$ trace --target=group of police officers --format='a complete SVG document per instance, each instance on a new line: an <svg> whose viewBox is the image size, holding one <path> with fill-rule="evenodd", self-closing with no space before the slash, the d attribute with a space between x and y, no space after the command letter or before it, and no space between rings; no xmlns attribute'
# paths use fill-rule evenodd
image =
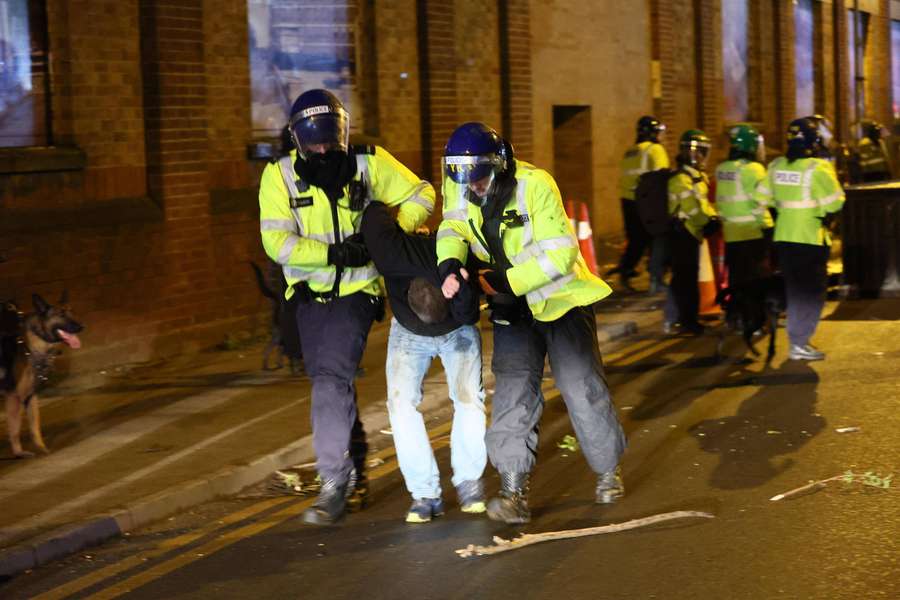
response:
<svg viewBox="0 0 900 600"><path fill-rule="evenodd" d="M464 512L486 512L490 518L510 523L527 523L529 479L535 463L543 399L541 384L546 356L586 459L597 476L595 501L602 504L615 502L625 492L618 462L627 442L611 401L598 345L593 305L612 290L587 267L552 175L515 157L512 145L483 122L458 126L447 142L442 160L443 212L435 243L440 296L450 302L471 279L467 270L476 264L478 286L487 299L493 325L492 369L496 379L491 422L483 441L501 480L499 495L484 503L479 479L456 487ZM318 498L302 517L310 524L333 524L342 518L355 494L365 492L365 435L357 413L355 380L371 325L384 314L382 282L359 231L365 208L376 201L396 209L397 226L410 236L425 223L435 204L435 190L381 147L349 145L350 116L332 93L318 88L301 94L292 106L288 128L295 149L265 167L259 188L261 239L267 255L281 266L287 283L286 300L295 311L306 369L312 383L311 422L321 488ZM809 343L822 307L829 238L827 219L841 208L843 192L825 152L822 123L800 118L789 125L787 154L763 168L763 138L748 124L733 127L729 159L717 168L716 208L710 203L705 165L711 144L704 132L690 129L681 136L676 168L668 177L668 211L674 226L665 236L648 236L634 206L634 191L642 175L669 167L661 142L666 126L651 116L638 121L636 144L625 154L620 188L628 244L617 271L626 286L646 248L651 247L651 286L662 290L666 263L673 269L669 288L679 326L691 334L703 331L697 319L698 249L711 224L721 221L732 280L762 278L771 268L769 238L774 240L788 295L787 323L791 359L816 360L825 356ZM423 523L440 514L440 498L416 498L406 520Z"/></svg>

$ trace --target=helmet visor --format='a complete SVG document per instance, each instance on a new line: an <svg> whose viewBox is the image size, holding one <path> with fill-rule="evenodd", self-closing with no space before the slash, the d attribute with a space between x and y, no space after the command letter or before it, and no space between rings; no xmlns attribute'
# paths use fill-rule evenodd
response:
<svg viewBox="0 0 900 600"><path fill-rule="evenodd" d="M298 150L302 157L312 153L323 153L330 150L347 151L349 138L349 114L342 109L335 109L329 106L317 106L298 112L292 119L290 125L291 134Z"/></svg>
<svg viewBox="0 0 900 600"><path fill-rule="evenodd" d="M467 184L484 179L504 168L503 159L497 155L483 155L481 156L443 156L442 161L442 170L446 177L459 184Z"/></svg>

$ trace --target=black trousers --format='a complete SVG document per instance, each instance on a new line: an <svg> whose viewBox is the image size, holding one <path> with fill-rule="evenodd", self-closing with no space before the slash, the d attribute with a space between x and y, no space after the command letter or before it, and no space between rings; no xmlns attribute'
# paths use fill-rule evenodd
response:
<svg viewBox="0 0 900 600"><path fill-rule="evenodd" d="M317 469L323 480L332 479L342 482L347 480L351 469L356 467L358 473L364 470L367 445L364 431L358 417L356 391L354 382L370 329L378 311L377 298L361 292L323 303L315 301L298 303L296 315L306 370L312 381L311 419L313 432L313 444L317 460Z"/></svg>
<svg viewBox="0 0 900 600"><path fill-rule="evenodd" d="M678 320L685 329L689 330L699 328L698 316L699 308L699 293L698 282L700 242L682 225L676 225L675 229L670 235L669 247L671 252L672 274L670 286L678 311Z"/></svg>
<svg viewBox="0 0 900 600"><path fill-rule="evenodd" d="M808 344L817 327L825 303L827 287L827 263L830 250L829 246L784 242L775 242L776 249L784 279L787 304L786 313L786 328L791 345L803 345Z"/></svg>
<svg viewBox="0 0 900 600"><path fill-rule="evenodd" d="M739 288L751 282L769 277L772 273L771 260L771 243L766 235L765 238L725 243L725 259L728 270L728 283L730 288Z"/></svg>
<svg viewBox="0 0 900 600"><path fill-rule="evenodd" d="M621 207L625 228L627 242L625 250L619 261L619 273L627 277L629 273L640 261L651 242L652 238L646 230L639 216L636 201L621 198Z"/></svg>
<svg viewBox="0 0 900 600"><path fill-rule="evenodd" d="M576 435L585 457L594 472L603 473L614 469L626 445L625 436L612 404L597 339L596 321L592 307L577 307L552 322L522 321L513 325L494 325L494 345L492 364L496 385L492 403L492 421L485 438L491 462L499 472L528 473L534 467L538 445L538 427L543 408L543 398L541 388L545 357L549 355L550 366L556 385L564 400Z"/></svg>

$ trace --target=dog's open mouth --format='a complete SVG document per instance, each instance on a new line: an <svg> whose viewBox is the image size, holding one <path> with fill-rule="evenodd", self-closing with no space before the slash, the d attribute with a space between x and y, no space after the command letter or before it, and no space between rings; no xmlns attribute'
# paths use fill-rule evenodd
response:
<svg viewBox="0 0 900 600"><path fill-rule="evenodd" d="M82 346L80 340L77 335L66 332L61 329L57 329L56 332L63 342L67 344L70 348L74 349L78 349Z"/></svg>

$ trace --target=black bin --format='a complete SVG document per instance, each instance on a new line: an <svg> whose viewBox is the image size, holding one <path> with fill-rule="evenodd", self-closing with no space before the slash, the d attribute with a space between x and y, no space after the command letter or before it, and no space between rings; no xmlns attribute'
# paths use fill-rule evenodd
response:
<svg viewBox="0 0 900 600"><path fill-rule="evenodd" d="M900 262L900 179L886 182L855 185L846 188L846 202L843 208L842 223L842 252L844 283L849 287L850 296L876 297L883 296L900 296L900 282L898 278L898 266Z"/></svg>

